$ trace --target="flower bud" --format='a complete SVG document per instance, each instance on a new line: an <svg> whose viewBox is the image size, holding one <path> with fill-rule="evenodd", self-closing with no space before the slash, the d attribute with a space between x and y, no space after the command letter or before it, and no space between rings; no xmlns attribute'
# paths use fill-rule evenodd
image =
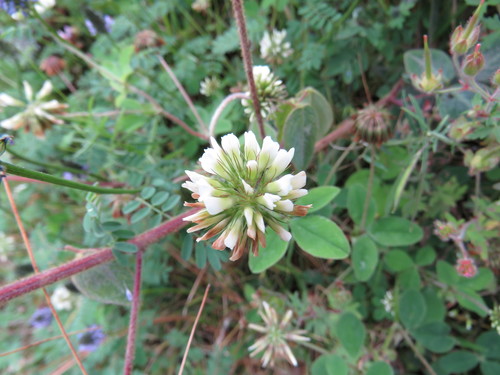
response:
<svg viewBox="0 0 500 375"><path fill-rule="evenodd" d="M65 69L66 65L66 64L65 60L60 57L55 55L51 55L43 60L40 64L40 69L44 72L49 76L54 76L59 74L59 73Z"/></svg>
<svg viewBox="0 0 500 375"><path fill-rule="evenodd" d="M166 43L157 35L157 33L151 30L142 30L136 34L134 42L134 46L135 52L155 47L160 47Z"/></svg>
<svg viewBox="0 0 500 375"><path fill-rule="evenodd" d="M477 44L475 49L473 53L466 56L463 65L463 71L466 75L470 76L474 76L478 74L481 69L483 68L485 63L483 54L479 51L480 47L480 44Z"/></svg>
<svg viewBox="0 0 500 375"><path fill-rule="evenodd" d="M477 272L477 268L472 258L461 258L457 260L456 269L459 274L465 277L470 278L471 278L475 276Z"/></svg>
<svg viewBox="0 0 500 375"><path fill-rule="evenodd" d="M411 75L411 81L415 88L426 93L431 93L443 87L442 77L441 70L435 75L433 71L432 66L431 52L428 45L428 40L427 35L423 35L424 45L424 51L425 69L423 73L419 76L415 74Z"/></svg>
<svg viewBox="0 0 500 375"><path fill-rule="evenodd" d="M477 43L479 36L480 32L479 17L481 10L484 4L484 0L481 1L473 15L469 20L464 30L461 24L456 28L451 36L450 41L450 48L451 52L460 55L464 54Z"/></svg>
<svg viewBox="0 0 500 375"><path fill-rule="evenodd" d="M371 105L359 111L356 117L355 126L356 131L355 136L355 140L361 140L371 144L375 144L379 146L386 141L392 136L392 128L390 120L390 114L385 110L373 105Z"/></svg>

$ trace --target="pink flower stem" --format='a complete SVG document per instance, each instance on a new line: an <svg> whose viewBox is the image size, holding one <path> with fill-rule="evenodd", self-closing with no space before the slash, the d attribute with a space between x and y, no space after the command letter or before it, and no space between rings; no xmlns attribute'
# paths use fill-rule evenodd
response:
<svg viewBox="0 0 500 375"><path fill-rule="evenodd" d="M140 249L136 254L136 264L134 284L132 303L132 307L130 317L127 341L124 369L123 375L128 375L132 374L135 355L135 347L137 327L137 323L140 301L140 294L142 270L143 249Z"/></svg>
<svg viewBox="0 0 500 375"><path fill-rule="evenodd" d="M0 306L10 300L56 282L115 259L111 248L96 249L89 255L85 257L76 259L61 265L6 285L0 288ZM158 241L167 235L176 232L188 223L182 219L197 212L199 209L194 209L175 217L168 221L161 224L156 227L133 238L130 242L136 245L140 249L144 249L151 244Z"/></svg>

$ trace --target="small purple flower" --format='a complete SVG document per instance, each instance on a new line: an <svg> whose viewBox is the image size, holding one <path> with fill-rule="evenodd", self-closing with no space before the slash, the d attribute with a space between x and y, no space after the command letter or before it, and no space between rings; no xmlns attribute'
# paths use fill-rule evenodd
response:
<svg viewBox="0 0 500 375"><path fill-rule="evenodd" d="M70 172L63 172L63 176L62 174L63 179L69 180L73 180L74 179L74 175Z"/></svg>
<svg viewBox="0 0 500 375"><path fill-rule="evenodd" d="M86 332L78 335L79 343L79 351L86 351L90 352L96 350L102 342L106 337L105 333L99 328L94 330ZM93 325L89 328L97 328L97 325Z"/></svg>
<svg viewBox="0 0 500 375"><path fill-rule="evenodd" d="M105 14L102 18L104 28L108 34L111 30L113 23L114 25L114 19L110 16ZM96 36L98 32L98 30L96 26L90 19L85 19L85 24L89 32L92 36Z"/></svg>
<svg viewBox="0 0 500 375"><path fill-rule="evenodd" d="M29 322L32 327L37 328L44 328L50 325L52 320L52 313L49 307L41 307L43 308L38 308L31 317Z"/></svg>
<svg viewBox="0 0 500 375"><path fill-rule="evenodd" d="M16 13L20 11L24 14L25 14L29 6L28 2L30 1L34 2L37 0L20 0L16 1L12 0L0 0L0 9L1 9L7 12L11 16Z"/></svg>
<svg viewBox="0 0 500 375"><path fill-rule="evenodd" d="M89 19L85 19L85 24L90 34L93 36L97 35L97 30L94 25Z"/></svg>

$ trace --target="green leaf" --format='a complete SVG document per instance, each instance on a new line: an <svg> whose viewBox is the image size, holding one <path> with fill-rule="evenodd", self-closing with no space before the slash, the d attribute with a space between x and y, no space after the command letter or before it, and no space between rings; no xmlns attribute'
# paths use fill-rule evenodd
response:
<svg viewBox="0 0 500 375"><path fill-rule="evenodd" d="M205 267L207 259L207 250L205 244L202 242L197 242L195 246L195 262L197 267L201 269Z"/></svg>
<svg viewBox="0 0 500 375"><path fill-rule="evenodd" d="M127 291L133 290L133 275L129 268L119 264L115 260L95 267L91 269L73 276L72 281L81 293L87 297L100 302L105 303L129 306L130 302L127 298Z"/></svg>
<svg viewBox="0 0 500 375"><path fill-rule="evenodd" d="M477 293L472 290L462 287L460 287L456 296L457 301L460 305L465 308L476 313L483 318L487 316L489 309L482 297Z"/></svg>
<svg viewBox="0 0 500 375"><path fill-rule="evenodd" d="M162 191L157 193L156 193L151 200L151 204L154 206L158 206L164 203L168 198L170 194L168 193L170 192Z"/></svg>
<svg viewBox="0 0 500 375"><path fill-rule="evenodd" d="M480 366L482 374L483 375L496 375L500 374L500 364L499 362L486 361L482 362L481 362Z"/></svg>
<svg viewBox="0 0 500 375"><path fill-rule="evenodd" d="M363 347L366 335L366 329L362 322L351 312L345 312L340 317L337 324L337 335L340 341L348 353L353 358L357 358L361 354L361 350Z"/></svg>
<svg viewBox="0 0 500 375"><path fill-rule="evenodd" d="M451 81L455 76L455 72L452 61L448 54L440 50L435 49L431 49L432 69L434 74L438 74L441 69L445 83ZM415 74L419 76L425 71L424 50L422 49L413 49L404 53L404 64L406 73L410 75Z"/></svg>
<svg viewBox="0 0 500 375"><path fill-rule="evenodd" d="M482 347L484 356L488 359L493 360L500 360L500 336L496 330L490 330L492 331L485 332L480 335L476 341L476 344Z"/></svg>
<svg viewBox="0 0 500 375"><path fill-rule="evenodd" d="M317 139L318 118L317 117L315 111L311 106L307 105L302 107L296 108L290 112L285 122L283 133L283 138L284 146L288 149L294 147L295 151L294 157L292 162L297 170L305 170L309 165L314 155L314 146Z"/></svg>
<svg viewBox="0 0 500 375"><path fill-rule="evenodd" d="M402 290L409 289L415 289L419 290L421 287L421 281L420 274L418 271L417 267L412 267L404 270L398 273L396 281L399 286Z"/></svg>
<svg viewBox="0 0 500 375"><path fill-rule="evenodd" d="M300 98L302 103L310 105L314 110L316 114L318 126L318 137L321 137L326 134L331 127L333 123L334 119L332 108L327 100L320 92L315 89L311 87L307 87L295 95L296 98Z"/></svg>
<svg viewBox="0 0 500 375"><path fill-rule="evenodd" d="M453 286L457 284L459 279L459 276L457 272L453 266L446 262L441 260L439 260L436 265L436 270L438 278L439 281L446 284Z"/></svg>
<svg viewBox="0 0 500 375"><path fill-rule="evenodd" d="M118 229L122 228L122 224L120 222L116 221L105 221L107 222L103 222L102 225L103 230L111 232L118 230Z"/></svg>
<svg viewBox="0 0 500 375"><path fill-rule="evenodd" d="M181 257L185 260L189 260L192 254L193 248L193 239L191 235L186 235L184 238L181 248Z"/></svg>
<svg viewBox="0 0 500 375"><path fill-rule="evenodd" d="M162 211L168 211L175 207L177 205L178 205L181 199L182 198L178 195L173 195L171 196L170 196L162 207Z"/></svg>
<svg viewBox="0 0 500 375"><path fill-rule="evenodd" d="M417 224L413 223L406 219L398 217L387 217L376 220L368 229L368 232L376 242L384 246L392 247L401 246L406 246L414 244L421 240L423 236L423 231Z"/></svg>
<svg viewBox="0 0 500 375"><path fill-rule="evenodd" d="M156 190L154 187L149 186L142 189L142 190L140 194L143 199L149 199L155 194Z"/></svg>
<svg viewBox="0 0 500 375"><path fill-rule="evenodd" d="M265 249L259 246L259 256L254 256L252 252L250 252L249 259L249 267L252 273L260 273L271 267L279 261L284 255L288 246L288 242L284 241L273 231L269 230L266 234L266 241L267 245Z"/></svg>
<svg viewBox="0 0 500 375"><path fill-rule="evenodd" d="M442 357L437 361L437 365L444 370L449 374L465 373L470 370L477 366L478 362L477 356L470 352L462 350L458 350L447 354Z"/></svg>
<svg viewBox="0 0 500 375"><path fill-rule="evenodd" d="M434 322L418 327L416 330L412 331L412 334L419 343L429 350L435 353L444 353L449 351L455 344L455 339L449 335L450 331L450 327L442 322Z"/></svg>
<svg viewBox="0 0 500 375"><path fill-rule="evenodd" d="M384 260L385 263L390 270L394 272L399 272L414 266L413 260L411 258L407 253L401 250L391 250L385 255Z"/></svg>
<svg viewBox="0 0 500 375"><path fill-rule="evenodd" d="M131 213L137 209L141 204L142 203L136 200L134 200L129 202L122 208L122 210L123 214L127 215Z"/></svg>
<svg viewBox="0 0 500 375"><path fill-rule="evenodd" d="M447 310L445 306L444 300L439 296L434 288L426 288L422 293L426 302L427 310L425 318L424 316L423 324L435 322L443 322L445 318Z"/></svg>
<svg viewBox="0 0 500 375"><path fill-rule="evenodd" d="M420 266L426 266L430 265L435 261L436 257L436 253L434 249L430 246L426 246L418 250L417 255L416 253L415 263Z"/></svg>
<svg viewBox="0 0 500 375"><path fill-rule="evenodd" d="M302 249L312 255L320 258L331 259L343 259L347 257L350 251L350 246L348 241L341 229L332 221L324 217L313 215L291 220L290 225L292 231L293 237Z"/></svg>
<svg viewBox="0 0 500 375"><path fill-rule="evenodd" d="M132 238L136 235L135 234L133 231L124 229L120 229L112 232L112 236L117 240L127 240Z"/></svg>
<svg viewBox="0 0 500 375"><path fill-rule="evenodd" d="M481 267L475 276L471 278L460 277L458 284L461 287L465 287L475 291L478 291L484 289L494 284L495 277L492 271L488 268Z"/></svg>
<svg viewBox="0 0 500 375"><path fill-rule="evenodd" d="M318 375L349 375L349 369L347 364L345 360L341 357L337 355L333 354L323 354L314 361L311 367L311 374Z"/></svg>
<svg viewBox="0 0 500 375"><path fill-rule="evenodd" d="M393 375L394 373L393 369L388 363L381 361L376 361L378 362L373 362L368 368L366 375Z"/></svg>
<svg viewBox="0 0 500 375"><path fill-rule="evenodd" d="M374 272L376 268L378 263L379 255L378 250L375 244L368 236L364 235L356 240L353 245L352 258L352 264L355 276L359 281L366 281L370 279Z"/></svg>
<svg viewBox="0 0 500 375"><path fill-rule="evenodd" d="M133 224L138 222L146 217L151 212L151 208L149 207L143 207L143 208L136 212L131 216L131 223Z"/></svg>
<svg viewBox="0 0 500 375"><path fill-rule="evenodd" d="M220 258L217 253L221 251L210 248L206 248L207 257L208 261L212 268L216 271L220 271L222 267L221 260L220 262Z"/></svg>
<svg viewBox="0 0 500 375"><path fill-rule="evenodd" d="M354 222L358 225L360 225L362 218L366 196L366 189L362 185L358 184L351 185L348 190L347 205L348 211L350 216ZM376 209L375 203L372 197L370 197L370 201L366 218L366 225L370 225L374 218L375 217Z"/></svg>
<svg viewBox="0 0 500 375"><path fill-rule="evenodd" d="M307 195L298 199L295 204L301 205L305 205L312 204L312 206L307 213L312 213L322 208L332 201L339 193L341 189L337 187L333 186L321 186L309 190Z"/></svg>
<svg viewBox="0 0 500 375"><path fill-rule="evenodd" d="M138 251L138 247L134 244L126 242L117 242L112 249L127 253L135 253Z"/></svg>
<svg viewBox="0 0 500 375"><path fill-rule="evenodd" d="M425 300L421 293L417 290L413 289L409 289L402 295L398 304L399 310L399 317L406 328L410 330L417 327L423 320L425 316L426 312L426 307Z"/></svg>

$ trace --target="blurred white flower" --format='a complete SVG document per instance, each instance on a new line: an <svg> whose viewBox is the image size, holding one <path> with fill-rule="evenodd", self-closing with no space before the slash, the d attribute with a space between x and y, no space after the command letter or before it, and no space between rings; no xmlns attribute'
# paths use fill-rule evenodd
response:
<svg viewBox="0 0 500 375"><path fill-rule="evenodd" d="M208 97L211 96L220 88L221 84L220 80L216 77L211 76L213 77L206 77L200 84L200 94L201 94Z"/></svg>
<svg viewBox="0 0 500 375"><path fill-rule="evenodd" d="M3 107L24 107L24 110L11 117L0 122L0 126L6 129L16 130L24 127L26 131L32 131L38 138L43 138L46 129L55 124L63 124L62 120L53 115L63 113L68 106L55 100L46 100L46 97L50 95L53 87L50 81L46 81L38 93L34 97L32 86L27 82L23 81L26 103L14 98L9 95L4 93L0 93L0 109Z"/></svg>
<svg viewBox="0 0 500 375"><path fill-rule="evenodd" d="M280 64L293 53L290 43L285 41L286 35L287 35L286 30L281 30L274 29L271 34L267 31L265 32L263 37L260 42L260 51L261 57L269 63L273 64Z"/></svg>
<svg viewBox="0 0 500 375"><path fill-rule="evenodd" d="M253 74L260 104L261 115L265 119L275 111L277 103L286 97L286 89L282 81L276 78L268 66L253 66ZM251 99L242 99L242 104L244 107L244 111L249 115L251 122L255 116L253 104ZM246 95L250 97L250 92L246 92Z"/></svg>
<svg viewBox="0 0 500 375"><path fill-rule="evenodd" d="M71 310L74 304L75 299L69 290L64 286L60 284L54 291L51 297L51 302L56 310Z"/></svg>
<svg viewBox="0 0 500 375"><path fill-rule="evenodd" d="M192 3L191 7L194 11L199 12L206 12L206 11L210 5L210 0L196 0Z"/></svg>
<svg viewBox="0 0 500 375"><path fill-rule="evenodd" d="M4 233L0 231L0 262L4 262L8 260L7 255L7 253L13 250L15 244L15 240L13 236L8 236Z"/></svg>
<svg viewBox="0 0 500 375"><path fill-rule="evenodd" d="M394 297L392 291L388 290L385 294L383 299L381 300L382 304L383 305L386 312L393 316L395 315L395 304Z"/></svg>
<svg viewBox="0 0 500 375"><path fill-rule="evenodd" d="M292 310L288 310L280 321L276 310L264 301L260 310L259 308L259 313L265 324L264 326L251 323L247 327L264 334L264 336L255 341L255 343L248 348L251 352L249 356L254 357L259 353L264 352L262 359L262 367L266 367L269 365L274 368L275 359L282 358L288 360L290 364L296 367L298 363L287 341L299 342L306 342L311 340L305 336L306 330L290 329L289 324L293 315Z"/></svg>
<svg viewBox="0 0 500 375"><path fill-rule="evenodd" d="M289 165L294 155L294 149L286 150L280 149L280 145L269 137L265 138L261 148L253 132L245 132L244 137L244 144L240 145L238 138L233 133L222 137L221 146L211 137L212 148L207 148L199 161L203 169L211 175L210 177L186 170L190 180L181 185L192 192L192 196L198 203L185 203L186 206L202 208L199 212L184 219L196 223L194 227L189 228L188 233L204 229L209 230L196 241L209 239L218 234L222 233L211 247L221 251L227 247L234 251L230 260L238 260L251 244L254 255L258 255L258 244L266 246L265 233L266 223L285 241L290 241L291 235L283 226L291 215L304 216L310 206L294 205L292 201L306 194L307 190L303 188L306 182L306 175L304 171L294 175L288 174L279 178Z"/></svg>

